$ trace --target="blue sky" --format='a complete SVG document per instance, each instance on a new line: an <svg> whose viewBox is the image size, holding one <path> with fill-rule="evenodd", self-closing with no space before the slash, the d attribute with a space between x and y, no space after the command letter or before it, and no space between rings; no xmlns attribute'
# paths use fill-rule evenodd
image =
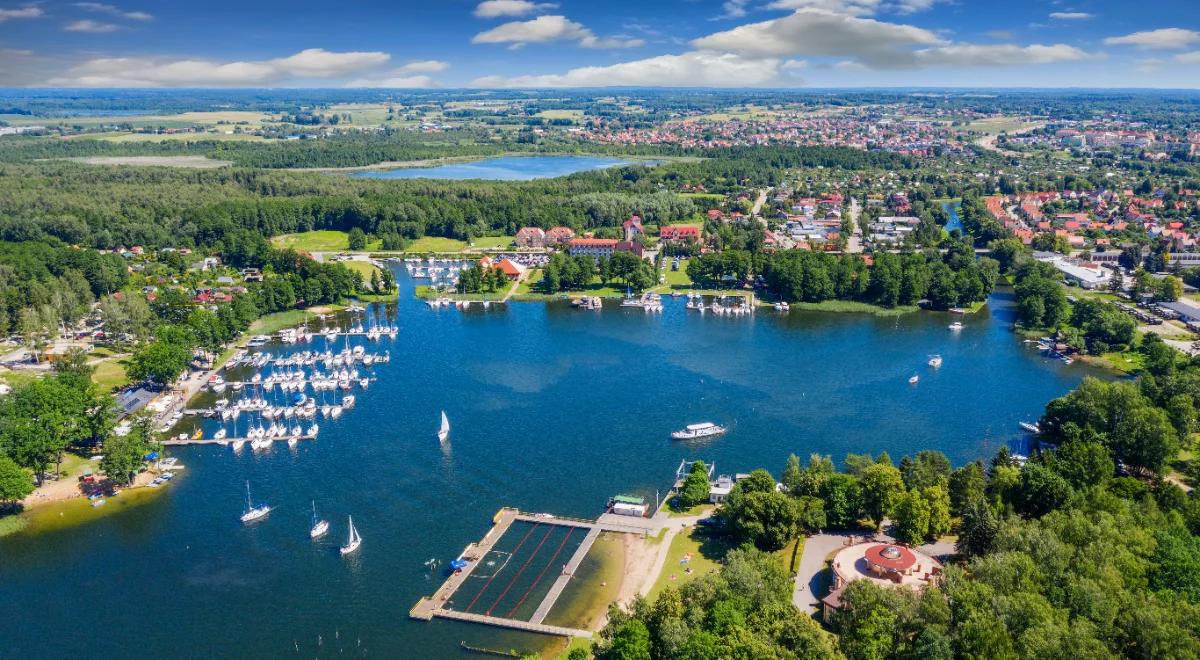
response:
<svg viewBox="0 0 1200 660"><path fill-rule="evenodd" d="M1200 16L1192 3L1179 0L1116 1L838 0L483 0L390 0L382 3L287 0L176 2L0 2L0 86L137 87L464 87L693 86L734 87L877 86L1200 87Z"/></svg>

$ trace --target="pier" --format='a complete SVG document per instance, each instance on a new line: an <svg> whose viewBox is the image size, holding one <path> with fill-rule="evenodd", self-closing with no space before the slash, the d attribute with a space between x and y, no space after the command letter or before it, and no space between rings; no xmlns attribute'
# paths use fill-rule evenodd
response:
<svg viewBox="0 0 1200 660"><path fill-rule="evenodd" d="M541 624L569 582L574 576L575 572L602 531L599 527L593 527L589 532L570 560L564 567L563 571L544 598L530 620L534 624Z"/></svg>

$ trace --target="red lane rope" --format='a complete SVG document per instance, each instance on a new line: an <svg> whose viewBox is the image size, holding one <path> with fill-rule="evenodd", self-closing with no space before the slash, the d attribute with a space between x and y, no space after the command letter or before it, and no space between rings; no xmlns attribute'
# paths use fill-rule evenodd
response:
<svg viewBox="0 0 1200 660"><path fill-rule="evenodd" d="M491 576L490 576L484 586L476 595L464 610L465 612L469 611L488 588L500 571L499 570ZM510 554L510 556L516 553L534 531L541 523L536 521L530 528L525 535Z"/></svg>
<svg viewBox="0 0 1200 660"><path fill-rule="evenodd" d="M505 618L511 618L514 613L525 601L532 591L544 576L548 569L553 565L569 539L574 532L574 528L569 528L568 534L564 538L551 558L529 587L524 593L521 598L513 608L505 614Z"/></svg>
<svg viewBox="0 0 1200 660"><path fill-rule="evenodd" d="M490 616L492 612L507 594L516 581L523 573L535 557L554 530L553 526L550 526L540 542L531 555L522 566L491 607L487 610L486 615Z"/></svg>

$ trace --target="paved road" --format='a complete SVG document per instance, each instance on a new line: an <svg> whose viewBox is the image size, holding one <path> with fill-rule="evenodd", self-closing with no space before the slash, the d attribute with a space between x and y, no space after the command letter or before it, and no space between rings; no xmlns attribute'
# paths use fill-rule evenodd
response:
<svg viewBox="0 0 1200 660"><path fill-rule="evenodd" d="M857 199L852 197L848 213L853 229L847 243L847 253L854 254L863 252L862 241L862 228L858 221L861 211L861 209Z"/></svg>
<svg viewBox="0 0 1200 660"><path fill-rule="evenodd" d="M825 595L823 586L825 581L820 575L825 568L825 558L834 551L844 546L848 535L836 534L820 534L805 538L804 548L794 585L793 602L796 607L807 613L814 613L819 609L821 598Z"/></svg>

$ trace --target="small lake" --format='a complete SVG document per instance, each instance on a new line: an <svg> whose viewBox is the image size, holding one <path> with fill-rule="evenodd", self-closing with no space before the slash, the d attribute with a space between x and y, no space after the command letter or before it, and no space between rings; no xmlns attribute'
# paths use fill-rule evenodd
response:
<svg viewBox="0 0 1200 660"><path fill-rule="evenodd" d="M450 620L420 623L406 618L410 606L436 589L442 577L423 566L430 557L448 561L485 533L500 506L594 518L611 495L665 493L681 460L705 459L727 474L766 466L778 477L789 455L830 454L839 464L846 454L889 452L894 460L925 448L944 451L956 465L986 457L1023 435L1018 422L1037 420L1047 401L1072 389L1091 369L1045 358L1010 331L1015 315L1011 290L999 289L984 310L963 318L964 330L951 332L949 314L922 312L896 317L760 310L751 317L722 317L686 310L684 298L668 299L659 315L609 302L600 312L576 310L564 302L494 305L488 310L431 309L412 296L415 283L399 268L400 301L370 311L401 327L399 335L368 350L389 350L393 359L372 369L379 380L358 393L357 407L336 420L320 420L320 440L258 453L210 445L172 450L187 468L161 495L79 526L0 538L0 655L5 658L134 657L153 647L162 656L267 658L296 657L463 658L460 642L499 649L538 650L544 639ZM672 442L669 432L702 420L728 425L731 431L719 440ZM239 523L249 480L255 499L273 505L269 518L252 526ZM307 536L312 500L333 526L328 538L312 543ZM350 514L365 542L349 559L338 556ZM434 436L443 409L454 429L445 447ZM267 346L272 353L325 347L321 339L308 346ZM946 360L938 370L925 363L936 352ZM210 436L218 422L203 421Z"/></svg>
<svg viewBox="0 0 1200 660"><path fill-rule="evenodd" d="M594 170L630 164L630 161L614 158L587 156L506 156L463 163L454 163L434 167L410 168L358 172L350 176L365 178L390 179L408 179L421 178L455 180L477 179L482 180L521 181L559 177L583 171Z"/></svg>

